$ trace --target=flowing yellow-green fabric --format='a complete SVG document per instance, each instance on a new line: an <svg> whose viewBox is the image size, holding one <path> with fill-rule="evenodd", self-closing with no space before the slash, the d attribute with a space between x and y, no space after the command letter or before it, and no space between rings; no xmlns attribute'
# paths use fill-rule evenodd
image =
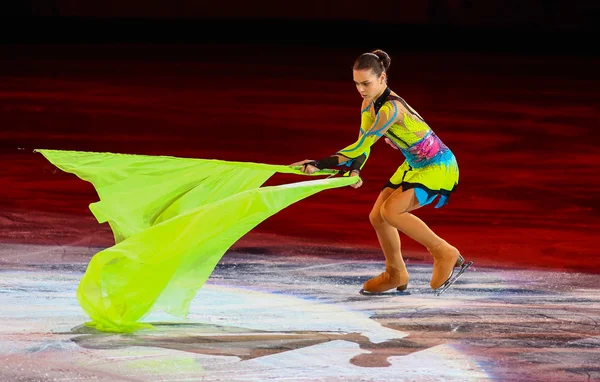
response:
<svg viewBox="0 0 600 382"><path fill-rule="evenodd" d="M90 204L90 209L99 223L108 222L114 234L115 245L99 252L93 256L77 288L77 300L91 320L85 324L102 331L117 332L129 332L154 326L140 321L150 312L161 310L177 317L186 318L192 300L209 277L224 254L236 241L264 220L293 203L324 190L350 185L358 181L356 177L331 177L267 187L260 187L275 173L303 174L298 168L258 163L156 156L36 149L58 168L93 184L101 201ZM335 172L324 170L312 175L327 175Z"/></svg>

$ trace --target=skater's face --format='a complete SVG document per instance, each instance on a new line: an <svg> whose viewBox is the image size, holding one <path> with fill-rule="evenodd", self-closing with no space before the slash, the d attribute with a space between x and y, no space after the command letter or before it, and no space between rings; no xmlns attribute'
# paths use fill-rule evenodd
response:
<svg viewBox="0 0 600 382"><path fill-rule="evenodd" d="M359 93L363 99L372 100L381 94L382 94L386 87L386 73L382 72L380 76L378 76L370 69L365 69L361 70L353 70L353 79Z"/></svg>

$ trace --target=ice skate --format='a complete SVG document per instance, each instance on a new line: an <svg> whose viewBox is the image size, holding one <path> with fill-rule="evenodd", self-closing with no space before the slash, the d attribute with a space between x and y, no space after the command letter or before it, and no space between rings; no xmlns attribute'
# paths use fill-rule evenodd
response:
<svg viewBox="0 0 600 382"><path fill-rule="evenodd" d="M397 267L386 265L386 270L379 275L366 281L360 291L361 294L369 295L370 294L379 294L387 291L391 289L395 289L401 293L407 289L409 278L408 272L404 263L401 266Z"/></svg>
<svg viewBox="0 0 600 382"><path fill-rule="evenodd" d="M464 259L463 258L463 263L460 270L445 282L442 286L435 290L437 296L438 296L445 292L449 287L455 283L458 279L473 263L472 261L467 262L469 263L464 263Z"/></svg>
<svg viewBox="0 0 600 382"><path fill-rule="evenodd" d="M429 250L434 259L433 271L430 283L431 288L439 295L449 288L467 268L471 266L472 262L466 264L464 259L456 247L454 247L446 242L444 242L439 245ZM461 267L460 271L453 277L455 267Z"/></svg>

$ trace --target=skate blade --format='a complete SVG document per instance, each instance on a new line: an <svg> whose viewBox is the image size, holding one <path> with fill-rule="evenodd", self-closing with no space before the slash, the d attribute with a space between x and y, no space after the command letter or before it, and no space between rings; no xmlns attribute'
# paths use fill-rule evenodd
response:
<svg viewBox="0 0 600 382"><path fill-rule="evenodd" d="M359 293L362 295L369 296L394 296L411 295L410 291L404 290L405 291L400 291L396 289L388 290L390 291L380 292L370 292L363 290L365 289L360 289Z"/></svg>
<svg viewBox="0 0 600 382"><path fill-rule="evenodd" d="M452 286L459 278L473 263L474 262L470 261L469 262L462 265L460 270L454 275L454 274L440 287L434 291L437 297L438 296L439 296Z"/></svg>

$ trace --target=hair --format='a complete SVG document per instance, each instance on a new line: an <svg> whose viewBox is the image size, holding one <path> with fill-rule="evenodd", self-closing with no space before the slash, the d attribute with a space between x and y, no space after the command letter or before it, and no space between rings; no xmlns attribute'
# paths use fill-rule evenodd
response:
<svg viewBox="0 0 600 382"><path fill-rule="evenodd" d="M371 69L376 76L380 76L383 72L387 72L391 64L391 58L385 51L378 49L362 54L355 60L353 68L355 70L362 70Z"/></svg>

